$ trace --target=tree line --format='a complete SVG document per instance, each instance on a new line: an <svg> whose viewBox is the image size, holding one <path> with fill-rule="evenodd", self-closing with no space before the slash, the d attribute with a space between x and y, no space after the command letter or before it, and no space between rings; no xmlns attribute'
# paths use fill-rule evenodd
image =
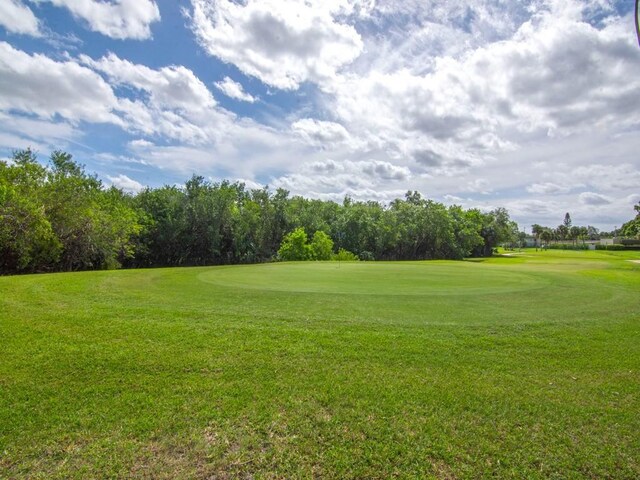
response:
<svg viewBox="0 0 640 480"><path fill-rule="evenodd" d="M94 269L251 263L292 259L358 258L364 260L460 259L471 256L489 256L497 245L517 239L518 227L503 207L487 212L442 204L422 197L420 193L413 191L387 205L372 201L355 201L347 196L342 203L292 196L285 189L247 189L243 183L225 181L213 183L195 175L182 186L148 188L134 195L113 187L106 188L95 175L91 175L66 152L53 151L46 166L39 163L34 152L28 149L14 152L10 161L0 161L0 273L67 271Z"/></svg>
<svg viewBox="0 0 640 480"><path fill-rule="evenodd" d="M542 226L538 224L532 225L532 233L538 243L547 244L553 241L558 242L573 242L574 244L579 241L592 240L599 240L601 236L605 236L607 232L601 232L596 228L592 226L581 226L573 225L570 213L567 212L562 223L554 228Z"/></svg>
<svg viewBox="0 0 640 480"><path fill-rule="evenodd" d="M552 242L569 242L574 244L581 242L599 240L602 238L616 238L623 237L629 239L640 239L640 201L634 208L636 212L635 218L623 224L619 229L615 229L611 232L601 231L595 227L591 226L577 226L572 224L572 220L569 212L566 213L563 222L555 228L543 226L536 224L532 225L532 233L538 244L548 244Z"/></svg>

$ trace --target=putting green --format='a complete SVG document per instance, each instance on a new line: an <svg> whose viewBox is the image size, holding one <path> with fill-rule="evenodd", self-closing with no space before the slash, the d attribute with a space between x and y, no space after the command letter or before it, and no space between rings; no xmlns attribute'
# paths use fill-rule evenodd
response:
<svg viewBox="0 0 640 480"><path fill-rule="evenodd" d="M544 278L534 274L518 272L496 265L476 264L465 262L398 262L376 263L354 262L345 263L325 262L283 263L213 268L199 275L199 280L225 287L274 291L286 291L306 293L356 294L418 296L441 295L472 295L499 294L533 289L545 286L549 282Z"/></svg>

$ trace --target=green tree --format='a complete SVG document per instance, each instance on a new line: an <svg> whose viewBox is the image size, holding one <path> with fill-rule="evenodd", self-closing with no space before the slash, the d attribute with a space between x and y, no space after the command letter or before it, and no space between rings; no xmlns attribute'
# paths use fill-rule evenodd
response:
<svg viewBox="0 0 640 480"><path fill-rule="evenodd" d="M623 235L629 237L635 237L640 238L640 202L633 207L636 212L635 218L626 223L622 225L621 230Z"/></svg>
<svg viewBox="0 0 640 480"><path fill-rule="evenodd" d="M61 253L61 245L55 234L47 217L43 201L43 195L47 177L47 171L38 163L34 152L29 149L13 152L12 165L0 160L0 273L6 273L28 271L41 271L53 268Z"/></svg>
<svg viewBox="0 0 640 480"><path fill-rule="evenodd" d="M304 228L299 227L286 235L283 240L278 252L278 258L283 261L298 261L311 260L313 253L311 247L308 243L308 238Z"/></svg>
<svg viewBox="0 0 640 480"><path fill-rule="evenodd" d="M334 241L324 232L319 230L314 233L312 240L310 244L311 254L312 259L317 260L330 260L333 253Z"/></svg>
<svg viewBox="0 0 640 480"><path fill-rule="evenodd" d="M186 196L182 190L174 186L166 186L156 189L146 189L137 194L134 200L134 205L145 214L142 218L144 228L139 238L135 266L175 266L184 264L186 252L184 248L185 241L186 223Z"/></svg>
<svg viewBox="0 0 640 480"><path fill-rule="evenodd" d="M553 232L548 228L544 228L540 235L542 242L546 245L550 244L549 243L553 238Z"/></svg>
<svg viewBox="0 0 640 480"><path fill-rule="evenodd" d="M45 207L47 216L57 237L63 246L58 268L64 270L76 270L119 267L124 258L132 255L136 244L134 238L140 231L139 218L136 211L129 206L125 196L115 189L105 190L96 176L85 173L83 166L75 162L70 154L62 151L54 151L50 157L50 168L47 175Z"/></svg>
<svg viewBox="0 0 640 480"><path fill-rule="evenodd" d="M507 210L503 208L498 208L488 213L483 214L483 223L480 235L483 237L484 243L480 251L476 251L476 255L481 256L490 256L494 248L502 244L507 244L515 242L518 237L518 227L516 223L511 220Z"/></svg>
<svg viewBox="0 0 640 480"><path fill-rule="evenodd" d="M532 233L534 236L536 240L536 246L539 245L541 237L542 232L544 231L544 227L538 224L533 224L532 227Z"/></svg>
<svg viewBox="0 0 640 480"><path fill-rule="evenodd" d="M564 224L562 224L557 227L556 226L555 233L556 239L561 240L566 240L569 236L570 232L568 227Z"/></svg>
<svg viewBox="0 0 640 480"><path fill-rule="evenodd" d="M479 210L473 209L465 211L459 206L449 207L449 213L452 219L455 238L455 242L453 242L452 249L455 253L455 258L462 258L470 256L476 248L480 247L483 243L483 239L480 233L482 226L482 215Z"/></svg>

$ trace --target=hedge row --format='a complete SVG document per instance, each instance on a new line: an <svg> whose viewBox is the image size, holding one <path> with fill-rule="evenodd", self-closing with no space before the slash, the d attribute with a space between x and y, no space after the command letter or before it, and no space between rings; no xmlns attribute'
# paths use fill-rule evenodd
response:
<svg viewBox="0 0 640 480"><path fill-rule="evenodd" d="M640 250L640 245L630 245L616 244L612 244L610 245L596 245L596 250L620 251L629 250Z"/></svg>
<svg viewBox="0 0 640 480"><path fill-rule="evenodd" d="M588 250L589 246L586 244L567 244L563 243L561 244L550 244L546 247L549 249L570 250Z"/></svg>

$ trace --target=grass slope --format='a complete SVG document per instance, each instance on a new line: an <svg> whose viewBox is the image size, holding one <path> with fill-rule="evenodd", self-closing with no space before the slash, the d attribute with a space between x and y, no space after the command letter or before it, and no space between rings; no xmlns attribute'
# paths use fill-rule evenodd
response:
<svg viewBox="0 0 640 480"><path fill-rule="evenodd" d="M316 263L57 274L0 278L0 478L590 478L640 478L640 264L626 261L639 255L611 252L527 252L521 256L474 262Z"/></svg>

